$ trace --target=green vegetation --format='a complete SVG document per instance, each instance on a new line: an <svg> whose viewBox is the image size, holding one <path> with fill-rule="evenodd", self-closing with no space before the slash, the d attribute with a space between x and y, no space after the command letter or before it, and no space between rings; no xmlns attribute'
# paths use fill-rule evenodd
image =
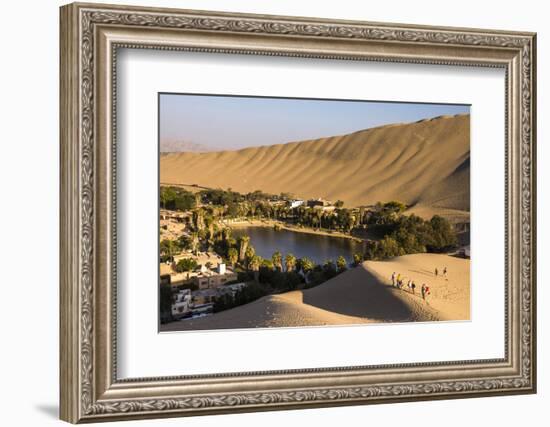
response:
<svg viewBox="0 0 550 427"><path fill-rule="evenodd" d="M303 257L298 260L297 263L298 270L300 270L306 275L314 269L315 265L312 260L307 257Z"/></svg>
<svg viewBox="0 0 550 427"><path fill-rule="evenodd" d="M222 311L241 305L254 301L269 294L268 290L263 286L258 283L249 283L246 287L236 292L234 297L229 294L225 294L216 300L213 307L214 313Z"/></svg>
<svg viewBox="0 0 550 427"><path fill-rule="evenodd" d="M160 262L173 261L173 255L180 253L183 248L181 242L172 240L165 239L160 242Z"/></svg>
<svg viewBox="0 0 550 427"><path fill-rule="evenodd" d="M291 253L288 253L285 257L285 263L286 271L289 272L294 271L297 261L296 257Z"/></svg>
<svg viewBox="0 0 550 427"><path fill-rule="evenodd" d="M191 258L183 258L176 263L175 270L178 272L189 272L194 270L198 266L197 261Z"/></svg>
<svg viewBox="0 0 550 427"><path fill-rule="evenodd" d="M284 272L274 268L269 264L262 265L259 269L259 273L258 282L275 291L284 292L297 289L300 284L304 282L304 278L298 273L296 271Z"/></svg>
<svg viewBox="0 0 550 427"><path fill-rule="evenodd" d="M273 265L278 271L282 271L282 255L280 251L276 251L273 255L272 257L272 261Z"/></svg>
<svg viewBox="0 0 550 427"><path fill-rule="evenodd" d="M291 194L283 193L276 195L265 193L258 190L250 193L242 194L231 190L213 189L203 190L195 194L183 189L169 186L160 188L160 204L162 208L177 211L192 211L192 220L190 225L197 231L209 228L209 224L219 219L233 219L237 218L278 220L301 227L309 227L349 233L356 227L362 224L359 210L343 208L344 202L339 200L335 202L333 209L324 209L302 205L297 208L291 208L288 202L294 198Z"/></svg>
<svg viewBox="0 0 550 427"><path fill-rule="evenodd" d="M347 268L347 263L344 257L343 256L339 256L336 263L337 268L339 272L345 271Z"/></svg>
<svg viewBox="0 0 550 427"><path fill-rule="evenodd" d="M239 256L238 258L240 262L244 262L247 254L246 254L250 240L250 236L242 236L239 240Z"/></svg>
<svg viewBox="0 0 550 427"><path fill-rule="evenodd" d="M259 280L259 273L260 267L262 263L262 258L257 255L253 255L248 258L249 259L248 264L250 269L253 271L254 275L254 279L257 283Z"/></svg>
<svg viewBox="0 0 550 427"><path fill-rule="evenodd" d="M322 266L314 264L311 270L306 275L307 279L306 288L311 288L319 285L331 279L336 276L344 270L338 271L337 267L332 260L327 260Z"/></svg>
<svg viewBox="0 0 550 427"><path fill-rule="evenodd" d="M357 267L365 260L381 260L407 254L429 252L446 252L456 247L457 237L449 222L438 215L427 221L415 215L405 215L406 205L398 201L379 203L372 207L347 208L340 199L331 206L322 206L321 200L291 208L293 196L289 194L272 195L259 191L243 194L230 190L212 189L202 190L194 194L181 188L171 187L161 187L160 202L162 208L184 212L175 219L183 224L184 234L177 240L161 240L160 245L160 262L174 262L174 256L185 249L190 250L195 254L199 251L215 252L233 267L238 276L238 281L250 284L232 297L229 293L219 297L214 308L216 312L247 303L269 294L316 286L347 270L349 266ZM284 223L299 227L307 227L328 232L338 232L363 238L365 242L365 253L355 253L351 264L342 256L318 265L306 257L298 258L292 253L282 254L276 247L272 256L265 259L259 256L252 245L249 236L242 236L238 240L233 237L230 228L225 225L225 219L277 219L276 230L281 228L279 224ZM174 267L177 272L191 272L198 266L194 258L183 258ZM169 316L168 287L161 285L161 312L165 309L165 316Z"/></svg>
<svg viewBox="0 0 550 427"><path fill-rule="evenodd" d="M438 215L427 221L413 215L408 216L403 213L408 208L404 203L397 201L378 203L372 208L344 208L344 202L338 199L330 209L323 209L319 207L309 207L304 204L292 209L288 203L293 195L287 194L273 195L259 191L243 194L231 190L213 189L202 190L196 194L176 187L161 187L161 205L168 209L192 211L189 221L189 229L195 232L192 237L178 243L180 248L190 248L195 252L200 248L202 240L204 248L212 248L224 258L229 259L229 248L235 245L228 235L218 229L219 220L227 218L274 219L301 227L308 227L350 234L366 232L370 239L364 259L383 259L394 256L422 252L444 252L456 247L457 242L456 235L448 221ZM246 237L240 239L238 247L238 261L242 263L249 261L254 255L247 252L249 241ZM161 253L168 261L177 248L161 244ZM272 260L276 268L282 271L282 254ZM200 203L202 207L195 208Z"/></svg>
<svg viewBox="0 0 550 427"><path fill-rule="evenodd" d="M371 213L367 221L367 227L372 236L378 236L379 240L367 240L367 248L364 259L381 259L415 253L422 253L426 252L439 253L447 252L455 248L457 244L457 237L449 222L445 219L437 215L427 221L415 215L406 216L402 213L406 207L398 202L391 202L377 205L376 210Z"/></svg>
<svg viewBox="0 0 550 427"><path fill-rule="evenodd" d="M194 194L184 189L176 187L160 187L160 207L164 209L173 210L183 211L192 209L195 207L196 203Z"/></svg>
<svg viewBox="0 0 550 427"><path fill-rule="evenodd" d="M238 252L236 248L232 247L230 247L227 252L227 258L230 264L233 266L235 265L238 259Z"/></svg>

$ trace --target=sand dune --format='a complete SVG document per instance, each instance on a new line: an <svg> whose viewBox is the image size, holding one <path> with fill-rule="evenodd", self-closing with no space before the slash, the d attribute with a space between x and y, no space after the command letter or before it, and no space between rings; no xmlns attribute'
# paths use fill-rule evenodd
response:
<svg viewBox="0 0 550 427"><path fill-rule="evenodd" d="M407 296L420 300L419 292L422 283L426 283L430 288L431 295L427 298L427 304L431 309L436 311L440 320L470 320L470 260L442 254L413 254L392 259L387 261L367 262L368 268L379 280L387 282L393 272L400 273L406 281L409 279L414 280L417 286L416 295L413 296L407 293ZM448 270L447 278L442 276L442 271L445 266ZM434 271L437 266L440 274L435 278Z"/></svg>
<svg viewBox="0 0 550 427"><path fill-rule="evenodd" d="M469 260L455 258L447 255L429 254L414 254L395 258L389 261L374 262L368 261L314 288L302 291L296 291L264 297L252 303L238 307L204 318L175 322L161 326L161 331L224 329L232 329L262 327L289 327L358 324L366 323L453 320L468 320L470 316L470 290ZM401 273L406 279L411 278L415 280L418 286L416 295L391 287L390 278L393 271ZM419 295L420 285L425 282L431 289L431 294L425 302ZM433 272L436 266L441 270L446 266L449 270L448 278L441 277L435 278Z"/></svg>
<svg viewBox="0 0 550 427"><path fill-rule="evenodd" d="M396 199L412 205L419 205L439 210L469 211L469 150L470 120L469 115L439 117L414 123L390 125L360 131L346 135L231 151L204 153L189 152L166 154L160 158L160 183L196 184L216 188L231 188L240 192L259 190L271 193L290 192L301 198L314 198L321 197L331 200L343 200L347 206L369 205L381 201Z"/></svg>

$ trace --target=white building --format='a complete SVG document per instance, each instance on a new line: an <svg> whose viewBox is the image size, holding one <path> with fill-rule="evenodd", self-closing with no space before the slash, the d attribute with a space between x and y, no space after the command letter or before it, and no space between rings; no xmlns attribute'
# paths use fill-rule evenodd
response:
<svg viewBox="0 0 550 427"><path fill-rule="evenodd" d="M303 205L305 202L304 200L300 200L296 199L298 200L293 200L289 201L289 205L291 209L296 208Z"/></svg>
<svg viewBox="0 0 550 427"><path fill-rule="evenodd" d="M237 280L238 276L234 271L226 267L226 264L220 263L216 269L201 268L201 269L193 278L195 283L199 289L217 288L226 284L227 283Z"/></svg>
<svg viewBox="0 0 550 427"><path fill-rule="evenodd" d="M172 305L172 317L177 318L182 317L191 311L191 293L190 289L183 289L178 292L175 296L174 301Z"/></svg>

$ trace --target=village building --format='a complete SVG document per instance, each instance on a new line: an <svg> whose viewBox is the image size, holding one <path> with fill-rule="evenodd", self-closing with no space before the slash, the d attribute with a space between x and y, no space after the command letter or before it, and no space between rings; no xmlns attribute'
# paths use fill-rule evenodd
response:
<svg viewBox="0 0 550 427"><path fill-rule="evenodd" d="M218 293L220 296L226 294L230 294L233 298L236 296L237 292L241 290L248 285L244 282L240 282L238 283L228 285L218 288Z"/></svg>
<svg viewBox="0 0 550 427"><path fill-rule="evenodd" d="M237 279L237 274L230 269L226 267L226 265L222 263L219 263L216 269L212 269L202 268L200 270L194 278L194 283L201 289L217 288Z"/></svg>
<svg viewBox="0 0 550 427"><path fill-rule="evenodd" d="M200 265L209 265L212 267L216 267L222 262L222 258L218 255L214 253L210 252L199 252L195 255L192 251L185 251L180 254L173 256L175 264L182 259L189 258L193 259Z"/></svg>
<svg viewBox="0 0 550 427"><path fill-rule="evenodd" d="M300 206L304 205L305 201L303 200L296 199L294 200L289 200L288 203L289 207L292 209L296 208Z"/></svg>
<svg viewBox="0 0 550 427"><path fill-rule="evenodd" d="M192 304L192 300L191 291L188 289L182 289L175 294L171 309L172 313L172 317L176 319L183 317L191 312Z"/></svg>
<svg viewBox="0 0 550 427"><path fill-rule="evenodd" d="M174 256L174 262L160 263L159 271L161 280L161 284L169 284L175 287L183 285L195 285L200 289L215 288L237 280L237 274L223 263L221 257L216 254L210 253L200 252L196 255L186 251L184 253ZM195 270L187 272L178 272L174 269L178 261L187 258L193 259L197 262L198 266Z"/></svg>
<svg viewBox="0 0 550 427"><path fill-rule="evenodd" d="M313 209L317 211L318 210L322 211L323 212L332 212L337 208L334 206L327 206L315 205L317 206L313 206Z"/></svg>
<svg viewBox="0 0 550 427"><path fill-rule="evenodd" d="M214 303L218 297L218 291L215 289L201 289L203 290L191 291L193 306L200 306L206 304Z"/></svg>
<svg viewBox="0 0 550 427"><path fill-rule="evenodd" d="M332 204L332 202L325 200L321 198L317 198L319 199L311 199L307 201L307 207L312 207L312 208L317 206L324 207L331 206Z"/></svg>

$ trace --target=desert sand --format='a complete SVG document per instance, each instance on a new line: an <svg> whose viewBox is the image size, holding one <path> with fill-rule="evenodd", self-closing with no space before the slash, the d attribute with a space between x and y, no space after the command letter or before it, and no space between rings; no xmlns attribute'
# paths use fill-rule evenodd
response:
<svg viewBox="0 0 550 427"><path fill-rule="evenodd" d="M460 320L470 320L470 261L446 255L432 254L415 254L394 258L387 261L367 261L314 288L267 296L248 304L218 313L209 317L175 322L160 326L162 331L171 331L248 328L261 327L291 327L393 322ZM407 281L411 277L417 284L416 295L396 288L391 285L391 275L394 271L401 274ZM423 282L430 287L431 293L426 300L422 300L419 289ZM436 278L433 271L437 267L441 273L444 267L448 268L447 278L440 276Z"/></svg>
<svg viewBox="0 0 550 427"><path fill-rule="evenodd" d="M323 198L334 201L340 199L349 207L374 204L379 201L399 200L410 205L418 206L418 212L424 216L440 212L469 215L470 117L466 115L443 116L414 123L389 125L359 131L345 135L230 151L200 153L190 152L163 154L160 160L160 183L185 184L195 184L212 188L229 188L241 192L262 191L275 194L290 192L301 198Z"/></svg>

